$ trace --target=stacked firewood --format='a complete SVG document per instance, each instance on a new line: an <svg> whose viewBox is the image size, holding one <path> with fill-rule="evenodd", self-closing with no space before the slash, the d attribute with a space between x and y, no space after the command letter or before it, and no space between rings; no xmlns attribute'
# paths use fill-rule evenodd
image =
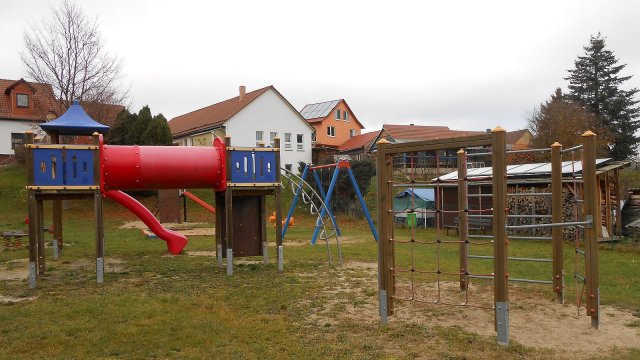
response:
<svg viewBox="0 0 640 360"><path fill-rule="evenodd" d="M534 195L530 196L507 196L508 215L552 215L552 201L551 196L543 195ZM575 195L565 187L562 196L563 222L572 222L576 221ZM551 193L550 186L546 185L512 185L508 186L507 193ZM547 223L551 222L551 218L508 218L508 225L527 225ZM551 228L536 228L534 229L523 229L512 233L513 235L528 236L551 236ZM564 239L571 239L575 238L575 227L564 227Z"/></svg>

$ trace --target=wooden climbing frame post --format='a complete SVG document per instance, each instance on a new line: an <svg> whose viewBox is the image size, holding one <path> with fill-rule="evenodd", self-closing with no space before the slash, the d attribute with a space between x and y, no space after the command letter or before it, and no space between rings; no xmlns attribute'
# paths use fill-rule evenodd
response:
<svg viewBox="0 0 640 360"><path fill-rule="evenodd" d="M393 161L392 157L384 152L389 144L386 140L382 140L377 143L377 151L378 151L376 164L378 205L378 231L379 235L378 248L379 280L379 309L382 324L386 324L389 316L393 314L394 306L393 296L394 282L392 271L394 264L394 251L392 235L393 217L393 202L392 187L390 183L392 179Z"/></svg>
<svg viewBox="0 0 640 360"><path fill-rule="evenodd" d="M599 197L599 191L597 186L596 167L596 136L592 131L587 131L582 135L583 147L583 162L582 167L584 199L584 213L586 221L591 221L590 225L585 226L584 232L585 260L586 296L586 303L587 315L591 317L591 324L593 328L599 328L599 307L598 254L598 229L601 225L601 220L598 201Z"/></svg>
<svg viewBox="0 0 640 360"><path fill-rule="evenodd" d="M562 157L561 155L562 145L557 142L551 145L551 164L552 168L551 172L552 210L552 223L559 223L563 222L563 205L562 166ZM557 226L552 228L552 255L553 267L552 272L553 290L556 295L556 301L563 305L564 301L564 284L563 261L563 246L564 228Z"/></svg>
<svg viewBox="0 0 640 360"><path fill-rule="evenodd" d="M468 234L468 203L466 181L467 172L466 157L466 153L464 149L460 149L457 153L458 183L458 196L459 226L458 231L460 244L459 249L460 291L465 291L468 286L467 282L468 262L468 251L469 247Z"/></svg>
<svg viewBox="0 0 640 360"><path fill-rule="evenodd" d="M506 209L507 203L506 199L507 187L506 160L506 131L500 127L496 127L492 132L492 162L493 170L492 174L493 188L493 221L494 255L494 291L495 313L495 322L497 334L497 343L501 345L508 345L509 341L509 312L507 259L508 253L508 241L506 233Z"/></svg>

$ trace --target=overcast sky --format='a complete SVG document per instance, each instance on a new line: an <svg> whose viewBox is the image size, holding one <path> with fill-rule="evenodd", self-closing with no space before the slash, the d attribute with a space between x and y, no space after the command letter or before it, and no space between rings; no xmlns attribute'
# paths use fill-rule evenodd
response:
<svg viewBox="0 0 640 360"><path fill-rule="evenodd" d="M238 85L246 85L248 91L273 84L299 111L305 104L344 98L368 132L377 129L384 123L397 124L444 125L457 130L482 130L500 125L511 131L525 127L528 115L535 106L548 99L556 87L566 88L565 76L591 35L600 32L607 37L607 44L621 62L628 64L623 74L635 76L624 87L640 87L640 1L352 1L247 1L188 1L88 0L78 2L90 18L97 17L108 50L124 59L125 83L130 86L132 111L149 104L153 113L162 112L168 119L238 95ZM0 47L0 78L15 79L26 76L18 53L23 49L23 34L31 25L51 16L51 8L59 6L59 0L2 1L0 12L0 32L4 35Z"/></svg>

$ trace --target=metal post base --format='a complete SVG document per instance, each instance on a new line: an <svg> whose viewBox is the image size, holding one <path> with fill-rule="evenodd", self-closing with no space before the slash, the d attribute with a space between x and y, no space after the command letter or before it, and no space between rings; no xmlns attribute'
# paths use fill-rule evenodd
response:
<svg viewBox="0 0 640 360"><path fill-rule="evenodd" d="M497 328L497 344L504 346L509 346L509 302L496 302L495 305L496 322Z"/></svg>
<svg viewBox="0 0 640 360"><path fill-rule="evenodd" d="M233 253L232 249L227 249L227 274L228 276L232 276L233 274Z"/></svg>
<svg viewBox="0 0 640 360"><path fill-rule="evenodd" d="M263 257L263 261L264 265L268 265L268 246L267 242L263 242L262 245Z"/></svg>
<svg viewBox="0 0 640 360"><path fill-rule="evenodd" d="M596 313L592 316L591 317L591 327L595 329L599 329L600 327L599 315L600 313L600 294L599 289L600 288L596 289L596 297L597 295L596 304L597 308L596 309Z"/></svg>
<svg viewBox="0 0 640 360"><path fill-rule="evenodd" d="M284 266L283 261L283 246L281 245L279 246L278 247L278 269L279 271L283 271Z"/></svg>
<svg viewBox="0 0 640 360"><path fill-rule="evenodd" d="M97 283L103 283L104 281L104 258L99 257L101 258L96 258L96 269L97 279Z"/></svg>
<svg viewBox="0 0 640 360"><path fill-rule="evenodd" d="M222 249L222 245L220 244L218 244L216 253L217 259L218 267L223 267L223 262Z"/></svg>
<svg viewBox="0 0 640 360"><path fill-rule="evenodd" d="M59 260L59 252L58 241L59 240L55 239L52 241L53 251L53 259L57 260L58 258Z"/></svg>
<svg viewBox="0 0 640 360"><path fill-rule="evenodd" d="M385 290L380 290L379 293L379 310L380 320L383 325L387 325L388 324L387 307L387 291Z"/></svg>
<svg viewBox="0 0 640 360"><path fill-rule="evenodd" d="M29 265L29 287L32 288L32 289L36 287L36 279L37 275L36 270L36 263L34 262L30 262Z"/></svg>

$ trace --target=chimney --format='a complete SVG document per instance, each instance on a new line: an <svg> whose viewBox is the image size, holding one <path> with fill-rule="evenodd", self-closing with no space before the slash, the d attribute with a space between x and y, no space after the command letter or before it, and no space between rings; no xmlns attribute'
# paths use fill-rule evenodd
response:
<svg viewBox="0 0 640 360"><path fill-rule="evenodd" d="M239 101L242 101L246 93L246 87L244 86L240 86L239 89Z"/></svg>

